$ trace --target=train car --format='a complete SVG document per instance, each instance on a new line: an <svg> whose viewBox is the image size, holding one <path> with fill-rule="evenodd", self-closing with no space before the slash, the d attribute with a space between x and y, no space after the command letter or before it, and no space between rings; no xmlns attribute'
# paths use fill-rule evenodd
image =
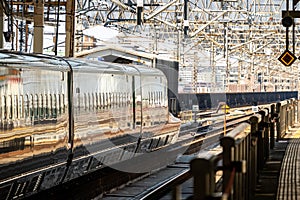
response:
<svg viewBox="0 0 300 200"><path fill-rule="evenodd" d="M110 166L121 163L133 158L143 156L164 148L176 141L179 133L180 121L169 114L168 110L167 79L161 71L143 66L125 65L84 60L53 57L42 55L32 55L4 50L0 50L0 191L0 199L13 199L30 195L63 183L106 166Z"/></svg>

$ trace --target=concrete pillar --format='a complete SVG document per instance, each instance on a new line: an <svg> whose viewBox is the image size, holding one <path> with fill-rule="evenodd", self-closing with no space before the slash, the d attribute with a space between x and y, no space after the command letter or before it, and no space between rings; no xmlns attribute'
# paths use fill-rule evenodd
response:
<svg viewBox="0 0 300 200"><path fill-rule="evenodd" d="M2 6L0 6L0 49L4 47L4 39L3 32L4 24L3 26L4 22L4 15L3 11L4 13Z"/></svg>
<svg viewBox="0 0 300 200"><path fill-rule="evenodd" d="M44 27L44 1L42 0L37 0L39 1L34 1L34 33L33 52L36 53L43 53L43 37L44 31L43 33Z"/></svg>
<svg viewBox="0 0 300 200"><path fill-rule="evenodd" d="M74 46L75 40L75 7L75 0L68 0L66 4L66 27L65 50L65 56L68 57L74 57L75 49L75 44Z"/></svg>

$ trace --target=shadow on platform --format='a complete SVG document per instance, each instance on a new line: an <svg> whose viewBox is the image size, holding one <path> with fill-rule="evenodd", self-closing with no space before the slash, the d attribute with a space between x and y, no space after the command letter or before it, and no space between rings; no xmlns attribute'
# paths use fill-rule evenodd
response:
<svg viewBox="0 0 300 200"><path fill-rule="evenodd" d="M282 163L285 155L288 152L286 152L288 144L293 143L293 138L299 138L300 134L300 124L298 124L294 127L289 129L289 131L285 136L284 138L275 143L274 149L270 149L270 155L267 161L262 170L259 171L257 187L256 186L255 196L254 200L276 200L277 198L278 187L280 176Z"/></svg>

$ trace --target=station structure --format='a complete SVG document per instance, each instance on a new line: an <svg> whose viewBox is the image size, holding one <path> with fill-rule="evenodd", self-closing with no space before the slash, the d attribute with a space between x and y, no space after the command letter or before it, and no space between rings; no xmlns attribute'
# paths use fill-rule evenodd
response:
<svg viewBox="0 0 300 200"><path fill-rule="evenodd" d="M45 54L68 57L84 57L88 59L130 64L145 65L161 69L169 78L168 86L173 95L168 94L169 100L175 99L179 93L188 93L186 102L198 109L189 110L189 121L186 126L203 126L202 122L198 124L196 118L199 106L194 103L190 97L202 93L212 100L213 92L218 100L226 96L219 93L232 94L231 102L236 102L240 99L250 102L254 94L267 99L271 93L292 92L298 97L282 101L260 110L254 117L254 121L249 120L236 130L220 137L221 145L224 138L242 145L233 155L233 148L229 145L220 154L211 156L213 163L219 163L214 159L223 157L223 171L224 183L231 183L229 174L234 174L236 169L241 173L246 159L251 164L252 154L258 162L247 166L248 176L236 176L244 188L235 190L237 195L234 199L266 199L267 195L273 200L276 194L278 199L297 199L299 178L298 171L300 158L297 153L300 145L299 133L300 111L299 96L300 82L300 22L300 0L131 0L3 0L0 3L0 49L5 49L36 54ZM214 179L210 179L202 190L196 188L194 194L195 199L203 199L214 196L209 193L205 198L196 198L204 191L210 191L205 187L213 185ZM274 185L274 191L266 193L263 187L267 189ZM258 112L258 106L253 104L251 112ZM226 114L222 122L226 134ZM188 137L194 137L197 132L189 132ZM200 178L207 176L198 176L198 170L193 180ZM212 166L210 175L215 176L212 172L218 167ZM173 108L177 113L177 104L174 100ZM213 154L205 152L204 159ZM207 108L208 100L201 99ZM240 140L240 134L245 136L245 141ZM241 97L240 93L247 94L247 98ZM231 156L235 156L239 159L234 162ZM247 144L249 148L249 152L244 151ZM260 185L256 186L256 178L258 178ZM226 113L227 104L223 104ZM168 182L177 182L177 178ZM179 190L176 184L175 193ZM241 198L244 193L247 198ZM122 195L118 193L110 196ZM267 169L263 166L272 166ZM277 170L274 174L274 165ZM188 169L186 174L190 176Z"/></svg>
<svg viewBox="0 0 300 200"><path fill-rule="evenodd" d="M298 0L199 0L114 0L110 1L98 0L2 0L0 7L0 48L9 49L33 53L42 53L72 57L86 55L92 51L105 51L113 48L128 55L137 55L131 62L155 65L154 59L159 57L165 60L175 60L179 64L178 88L181 93L239 92L257 92L296 91L299 87L299 77L298 62L300 40L298 14L299 7ZM289 53L281 57L288 49Z"/></svg>

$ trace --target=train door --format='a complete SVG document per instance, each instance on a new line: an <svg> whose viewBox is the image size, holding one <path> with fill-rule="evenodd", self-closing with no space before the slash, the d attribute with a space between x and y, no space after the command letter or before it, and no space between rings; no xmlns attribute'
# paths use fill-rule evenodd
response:
<svg viewBox="0 0 300 200"><path fill-rule="evenodd" d="M142 132L142 92L141 77L139 76L134 76L133 81L133 119L134 123L133 128L135 129L139 129L141 134Z"/></svg>

